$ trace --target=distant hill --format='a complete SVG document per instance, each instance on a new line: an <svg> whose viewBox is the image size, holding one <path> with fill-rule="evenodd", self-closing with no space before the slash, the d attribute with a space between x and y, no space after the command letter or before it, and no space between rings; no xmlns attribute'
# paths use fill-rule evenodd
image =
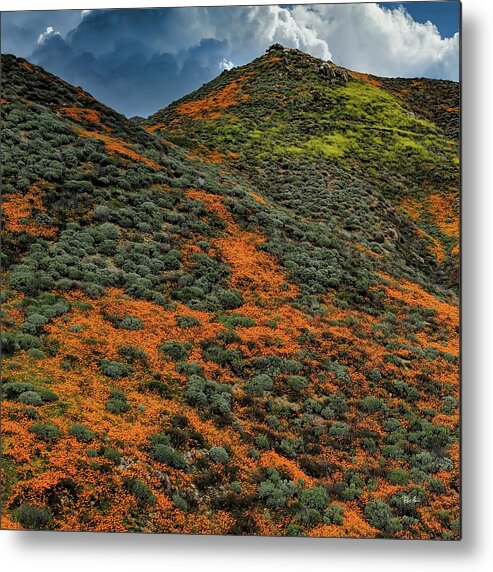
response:
<svg viewBox="0 0 493 572"><path fill-rule="evenodd" d="M450 539L459 537L458 362L459 180L459 85L453 82L380 78L354 72L276 44L252 63L225 72L195 92L146 119L128 119L95 100L91 95L12 55L1 56L3 266L6 270L3 293L2 478L3 528Z"/></svg>

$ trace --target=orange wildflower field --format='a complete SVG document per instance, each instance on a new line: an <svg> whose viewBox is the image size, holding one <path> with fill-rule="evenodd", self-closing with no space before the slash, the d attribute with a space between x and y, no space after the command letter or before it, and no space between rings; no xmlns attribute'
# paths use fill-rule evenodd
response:
<svg viewBox="0 0 493 572"><path fill-rule="evenodd" d="M460 539L460 473L459 160L456 133L459 109L459 85L441 80L382 78L345 69L276 43L254 62L224 71L212 81L147 118L127 118L77 88L21 58L2 54L2 222L3 226L2 323L2 529L32 530L455 540Z"/></svg>

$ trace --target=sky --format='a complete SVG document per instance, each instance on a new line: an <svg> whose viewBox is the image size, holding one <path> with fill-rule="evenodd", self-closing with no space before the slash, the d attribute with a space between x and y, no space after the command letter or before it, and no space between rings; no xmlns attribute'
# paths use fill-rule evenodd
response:
<svg viewBox="0 0 493 572"><path fill-rule="evenodd" d="M138 9L33 11L25 12L3 12L1 16L1 52L21 56L72 83L81 86L101 101L128 116L147 116L211 80L225 69L244 64L261 55L273 43L278 42L354 70L383 76L428 77L458 81L459 77L459 2L451 1L423 2L240 6Z"/></svg>
<svg viewBox="0 0 493 572"><path fill-rule="evenodd" d="M406 9L416 22L423 23L430 21L437 27L442 37L450 37L459 31L460 23L460 10L458 2L440 2L417 1L403 3ZM398 3L388 2L382 5L388 8L394 9L403 4Z"/></svg>

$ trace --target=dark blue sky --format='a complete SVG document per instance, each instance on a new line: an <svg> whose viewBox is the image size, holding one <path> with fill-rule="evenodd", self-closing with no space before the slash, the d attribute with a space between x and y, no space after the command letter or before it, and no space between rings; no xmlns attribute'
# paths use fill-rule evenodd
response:
<svg viewBox="0 0 493 572"><path fill-rule="evenodd" d="M376 3L249 6L141 9L35 11L2 13L1 32L1 51L22 56L75 85L81 86L103 102L128 116L150 114L214 78L225 69L244 64L259 56L273 43L278 42L355 70L384 76L429 77L458 80L459 73L458 2L405 2L380 5ZM436 27L424 25L429 19Z"/></svg>

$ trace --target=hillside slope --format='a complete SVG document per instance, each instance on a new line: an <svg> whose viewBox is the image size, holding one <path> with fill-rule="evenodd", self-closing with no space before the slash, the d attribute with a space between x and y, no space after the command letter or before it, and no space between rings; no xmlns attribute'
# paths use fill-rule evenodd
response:
<svg viewBox="0 0 493 572"><path fill-rule="evenodd" d="M458 538L459 526L457 231L458 173L455 111L435 112L433 97L424 113L412 89L402 94L401 80L376 79L333 68L305 54L276 47L250 65L229 71L193 94L142 122L127 120L81 91L23 60L2 55L2 179L4 244L2 432L3 527L193 533L426 538ZM440 106L455 107L457 86L441 84Z"/></svg>
<svg viewBox="0 0 493 572"><path fill-rule="evenodd" d="M168 138L182 145L221 153L238 168L248 171L254 185L269 198L290 208L302 209L310 217L323 216L328 208L331 217L339 217L338 225L348 229L366 247L391 256L397 257L407 265L406 272L416 277L416 269L422 273L421 278L443 286L457 288L459 214L458 126L459 84L445 81L377 78L339 68L298 51L274 46L266 55L245 66L224 72L217 79L146 120L146 129L154 133L165 132ZM370 219L374 211L380 220Z"/></svg>

